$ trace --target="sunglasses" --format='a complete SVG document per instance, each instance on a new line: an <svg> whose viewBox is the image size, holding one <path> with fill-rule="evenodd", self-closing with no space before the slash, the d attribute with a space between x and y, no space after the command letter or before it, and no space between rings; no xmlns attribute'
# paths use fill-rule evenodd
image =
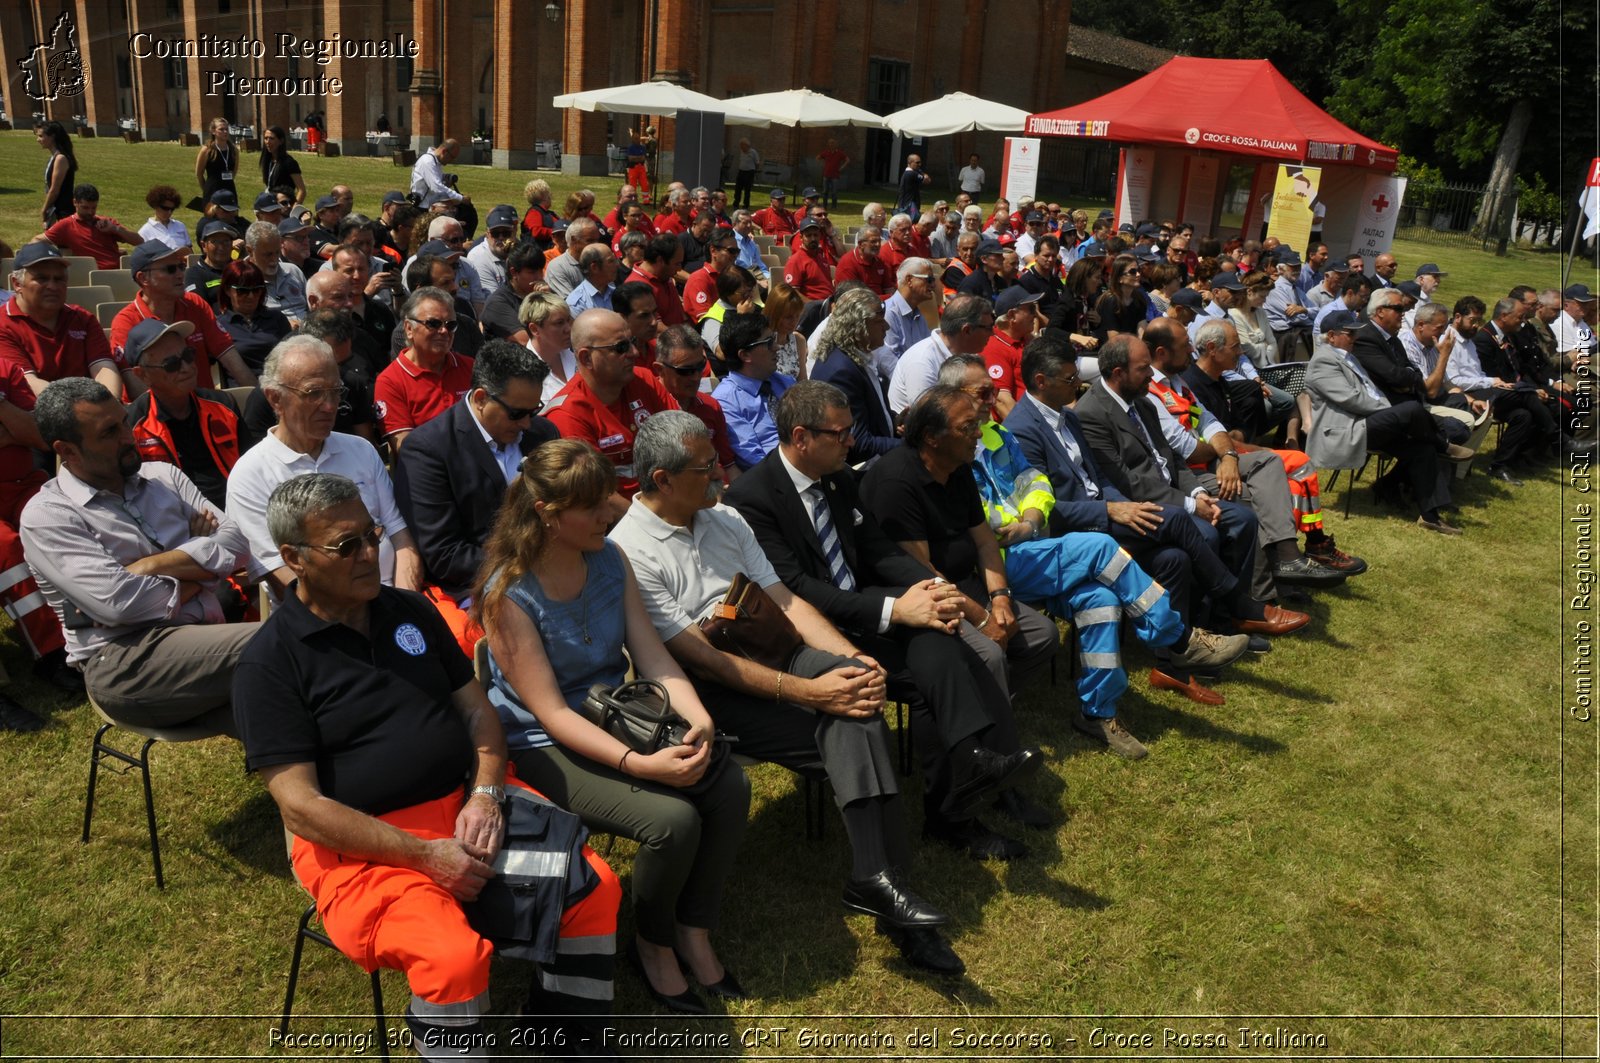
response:
<svg viewBox="0 0 1600 1063"><path fill-rule="evenodd" d="M247 286L235 286L230 289L232 293L245 295L263 293L266 289L265 285L251 285Z"/></svg>
<svg viewBox="0 0 1600 1063"><path fill-rule="evenodd" d="M502 408L508 419L512 421L520 421L539 413L543 408L544 404L542 401L530 408L516 407L510 405L498 396L490 395L490 399Z"/></svg>
<svg viewBox="0 0 1600 1063"><path fill-rule="evenodd" d="M384 536L384 527L376 524L367 532L350 536L332 545L327 545L303 543L298 545L327 552L335 555L342 560L349 560L356 556L364 546L377 550Z"/></svg>
<svg viewBox="0 0 1600 1063"><path fill-rule="evenodd" d="M693 363L681 366L677 365L664 364L664 367L685 377L698 376L702 374L707 364L707 359L703 358Z"/></svg>
<svg viewBox="0 0 1600 1063"><path fill-rule="evenodd" d="M178 372L182 366L195 364L196 354L192 349L186 348L180 353L169 357L159 363L141 363L141 367L147 369L156 369L168 374Z"/></svg>
<svg viewBox="0 0 1600 1063"><path fill-rule="evenodd" d="M433 318L425 319L420 319L408 316L408 321L422 326L429 331L437 332L441 331L453 333L457 330L459 323L456 318L446 319Z"/></svg>
<svg viewBox="0 0 1600 1063"><path fill-rule="evenodd" d="M764 347L771 349L775 347L776 339L776 335L772 334L760 340L743 345L738 349L741 351L754 349Z"/></svg>
<svg viewBox="0 0 1600 1063"><path fill-rule="evenodd" d="M182 263L172 263L167 265L150 267L143 272L170 275L181 273L186 269L186 265Z"/></svg>
<svg viewBox="0 0 1600 1063"><path fill-rule="evenodd" d="M600 351L606 351L618 356L626 356L636 348L636 342L631 336L610 345L594 345L585 349Z"/></svg>
<svg viewBox="0 0 1600 1063"><path fill-rule="evenodd" d="M829 428L818 426L805 426L806 430L816 435L831 435L841 443L847 438L852 438L852 429L848 426L841 428Z"/></svg>

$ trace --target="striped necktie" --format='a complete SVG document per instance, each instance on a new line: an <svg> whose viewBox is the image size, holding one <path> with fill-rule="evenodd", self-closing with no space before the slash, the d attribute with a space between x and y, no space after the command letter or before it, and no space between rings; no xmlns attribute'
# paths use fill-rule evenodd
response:
<svg viewBox="0 0 1600 1063"><path fill-rule="evenodd" d="M813 499L813 518L819 541L829 567L831 581L843 591L852 591L856 589L856 581L847 564L842 551L842 546L831 515L831 510L820 483L806 489Z"/></svg>

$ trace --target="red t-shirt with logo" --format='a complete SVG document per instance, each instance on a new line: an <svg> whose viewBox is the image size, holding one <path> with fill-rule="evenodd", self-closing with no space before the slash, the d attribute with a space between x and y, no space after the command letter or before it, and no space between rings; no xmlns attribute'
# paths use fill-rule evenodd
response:
<svg viewBox="0 0 1600 1063"><path fill-rule="evenodd" d="M823 300L832 297L834 286L826 271L815 258L803 249L792 253L784 266L784 281L800 292L807 301Z"/></svg>
<svg viewBox="0 0 1600 1063"><path fill-rule="evenodd" d="M212 382L211 362L235 345L232 337L217 324L214 312L202 297L193 292L186 292L177 297L171 322L188 321L196 326L186 342L195 352L199 386L210 387ZM124 349L128 333L143 320L155 317L140 292L114 319L110 337L113 358L120 365L125 365Z"/></svg>
<svg viewBox="0 0 1600 1063"><path fill-rule="evenodd" d="M679 408L651 371L636 367L617 402L607 405L600 403L582 375L575 375L552 399L543 412L565 438L581 439L596 447L616 468L619 494L630 498L637 492L638 482L633 462L632 444L639 425L655 413Z"/></svg>
<svg viewBox="0 0 1600 1063"><path fill-rule="evenodd" d="M786 236L796 231L796 224L790 212L786 209L769 207L756 211L752 214L752 219L764 234L779 237Z"/></svg>
<svg viewBox="0 0 1600 1063"><path fill-rule="evenodd" d="M1011 338L997 328L984 348L983 355L989 376L997 389L1008 392L1018 401L1026 392L1021 365L1024 344Z"/></svg>
<svg viewBox="0 0 1600 1063"><path fill-rule="evenodd" d="M887 299L895 290L893 275L882 260L876 256L870 259L862 258L856 250L851 250L840 259L834 278L835 284L847 281L857 281L865 284L882 298Z"/></svg>
<svg viewBox="0 0 1600 1063"><path fill-rule="evenodd" d="M14 298L0 309L0 362L17 364L24 373L32 372L48 382L74 376L87 377L91 366L97 361L108 360L120 365L119 358L113 354L103 329L94 315L84 308L69 304L62 307L54 331L48 331L21 310Z"/></svg>
<svg viewBox="0 0 1600 1063"><path fill-rule="evenodd" d="M441 371L426 370L412 362L409 348L405 348L376 378L374 394L386 434L415 429L449 409L471 389L473 358L451 352L446 358Z"/></svg>
<svg viewBox="0 0 1600 1063"><path fill-rule="evenodd" d="M658 233L669 233L676 234L687 232L688 227L684 220L674 212L670 211L657 215L654 221L654 227Z"/></svg>
<svg viewBox="0 0 1600 1063"><path fill-rule="evenodd" d="M692 322L698 325L705 315L718 299L718 273L708 261L707 265L691 274L685 285L682 302L684 308Z"/></svg>

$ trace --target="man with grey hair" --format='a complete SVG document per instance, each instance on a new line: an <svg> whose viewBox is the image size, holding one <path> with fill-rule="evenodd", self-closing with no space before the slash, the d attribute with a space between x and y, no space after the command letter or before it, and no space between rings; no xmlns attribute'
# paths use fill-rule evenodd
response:
<svg viewBox="0 0 1600 1063"><path fill-rule="evenodd" d="M1455 334L1448 330L1449 310L1444 304L1430 302L1414 307L1412 323L1401 331L1400 338L1409 362L1423 377L1423 398L1430 413L1436 417L1455 421L1467 426L1468 433L1446 431L1448 437L1474 451L1487 433L1489 425L1488 402L1467 395L1448 378L1448 366L1455 342ZM1465 476L1465 468L1457 476Z"/></svg>
<svg viewBox="0 0 1600 1063"><path fill-rule="evenodd" d="M56 477L44 484L22 511L19 528L29 567L65 631L68 663L82 670L89 695L113 719L145 727L171 727L194 722L228 734L236 733L228 706L234 665L260 624L228 623L227 608L241 605L226 579L250 558L246 538L236 523L213 505L175 464L143 462L118 399L97 381L75 377L53 382L41 392L34 410L40 434L61 464Z"/></svg>
<svg viewBox="0 0 1600 1063"><path fill-rule="evenodd" d="M565 298L583 282L584 277L581 265L582 251L591 244L599 240L599 225L590 217L580 217L570 222L566 231L567 246L565 251L548 262L545 271L545 280L551 291Z"/></svg>
<svg viewBox="0 0 1600 1063"><path fill-rule="evenodd" d="M266 284L265 305L282 311L296 328L309 311L305 296L306 278L300 268L281 259L282 238L277 227L269 223L253 222L245 231L245 242L248 259L261 270Z"/></svg>
<svg viewBox="0 0 1600 1063"><path fill-rule="evenodd" d="M945 304L938 331L910 346L895 364L888 392L890 408L897 414L903 413L923 392L937 383L940 366L953 354L981 355L995 329L995 314L993 304L981 296L957 295Z"/></svg>
<svg viewBox="0 0 1600 1063"><path fill-rule="evenodd" d="M858 232L854 247L840 258L834 274L835 285L847 280L861 282L885 300L895 290L894 275L880 255L883 240L881 230L872 226L866 226Z"/></svg>
<svg viewBox="0 0 1600 1063"><path fill-rule="evenodd" d="M402 310L406 345L379 375L375 385L375 397L384 420L385 437L393 448L401 447L408 433L451 407L469 389L473 360L454 351L454 340L459 322L451 295L438 287L426 286L415 289Z"/></svg>
<svg viewBox="0 0 1600 1063"><path fill-rule="evenodd" d="M1293 251L1281 251L1274 266L1275 280L1264 305L1274 336L1277 341L1280 360L1287 361L1302 360L1309 357L1312 351L1311 333L1313 318L1308 309L1312 304L1298 284L1302 263Z"/></svg>
<svg viewBox="0 0 1600 1063"><path fill-rule="evenodd" d="M938 276L932 263L926 258L913 256L903 260L894 273L896 287L885 303L885 319L887 330L884 345L890 356L887 366L880 365L880 371L887 376L893 373L894 364L911 348L929 338L932 333L922 307L934 299Z"/></svg>
<svg viewBox="0 0 1600 1063"><path fill-rule="evenodd" d="M886 266L897 273L901 264L909 258L914 257L915 253L912 242L913 220L909 214L897 213L890 220L885 230L886 238L880 251L880 256Z"/></svg>
<svg viewBox="0 0 1600 1063"><path fill-rule="evenodd" d="M668 410L643 423L634 444L641 489L609 538L627 554L648 614L670 653L696 678L703 702L722 727L740 736L740 753L805 771L820 762L833 787L851 846L853 866L842 897L847 908L876 916L900 932L943 925L949 918L907 889L902 876L911 863L887 728L882 717L887 677L879 664L843 635L818 610L784 586L741 515L718 502L721 486L709 430L693 414ZM699 626L741 573L764 589L804 641L785 668L778 670L715 647ZM1001 780L997 769L968 798L974 802ZM960 961L949 952L950 971L960 971ZM1038 759L1015 755L1034 768ZM1013 776L1023 765L1007 763Z"/></svg>
<svg viewBox="0 0 1600 1063"><path fill-rule="evenodd" d="M618 270L618 260L612 249L603 242L596 240L585 246L578 263L583 280L564 298L574 317L590 309L611 307Z"/></svg>
<svg viewBox="0 0 1600 1063"><path fill-rule="evenodd" d="M756 227L751 212L747 209L741 208L733 213L730 224L736 240L737 252L734 264L750 272L756 278L758 290L764 296L770 285L769 269L762 256L762 248L755 238Z"/></svg>
<svg viewBox="0 0 1600 1063"><path fill-rule="evenodd" d="M448 215L442 215L431 220L428 230L428 241L441 241L448 249L462 295L470 302L475 312L480 312L489 294L477 270L467 258L467 242L466 231L460 221Z"/></svg>
<svg viewBox="0 0 1600 1063"><path fill-rule="evenodd" d="M279 421L254 448L245 453L229 475L227 511L249 539L253 556L248 573L253 580L269 576L280 593L294 578L284 567L266 523L266 506L273 489L300 472L334 472L359 483L367 509L386 530L379 560L384 583L419 591L423 585L422 564L411 534L396 504L390 477L377 450L367 440L333 430L337 413L347 396L333 352L323 341L304 336L291 336L273 348L264 367L260 386Z"/></svg>
<svg viewBox="0 0 1600 1063"><path fill-rule="evenodd" d="M888 218L886 210L882 204L877 202L870 202L862 209L863 225L876 227L882 229L886 226Z"/></svg>

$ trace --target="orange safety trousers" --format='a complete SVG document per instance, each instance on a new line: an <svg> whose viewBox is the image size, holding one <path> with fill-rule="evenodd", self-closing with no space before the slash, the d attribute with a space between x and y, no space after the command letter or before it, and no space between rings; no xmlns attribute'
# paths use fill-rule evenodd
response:
<svg viewBox="0 0 1600 1063"><path fill-rule="evenodd" d="M1287 484L1295 514L1297 531L1302 534L1323 528L1323 523L1320 502L1320 488L1315 466L1303 452L1294 450L1273 450L1281 460L1287 474Z"/></svg>
<svg viewBox="0 0 1600 1063"><path fill-rule="evenodd" d="M290 857L300 883L314 899L328 936L339 950L369 973L381 967L403 970L415 997L431 1005L432 1021L473 1021L487 1000L492 945L471 928L459 902L446 889L420 871L355 859L295 836ZM582 854L601 880L596 888L562 914L560 940L564 944L574 939L611 940L613 949L621 887L615 873L585 844ZM442 798L377 816L381 821L425 840L452 838L465 791L460 787ZM525 786L508 769L507 786Z"/></svg>
<svg viewBox="0 0 1600 1063"><path fill-rule="evenodd" d="M434 583L423 587L422 593L433 603L463 652L469 660L475 660L476 644L485 634L484 629L447 593Z"/></svg>

